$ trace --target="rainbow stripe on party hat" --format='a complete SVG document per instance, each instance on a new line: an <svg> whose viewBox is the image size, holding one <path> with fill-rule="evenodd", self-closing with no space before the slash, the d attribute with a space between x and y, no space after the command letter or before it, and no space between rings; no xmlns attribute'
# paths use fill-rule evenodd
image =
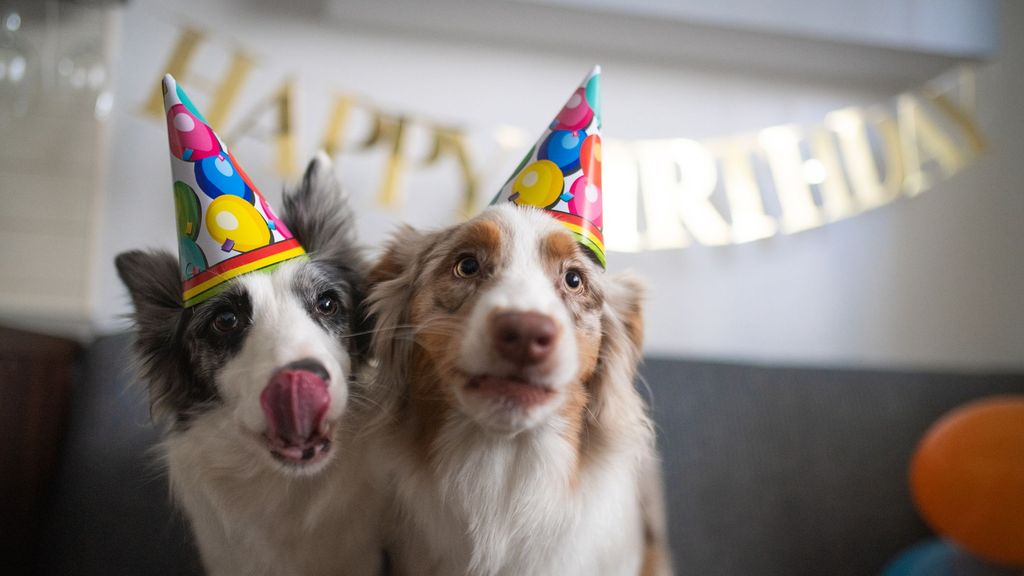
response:
<svg viewBox="0 0 1024 576"><path fill-rule="evenodd" d="M167 122L179 246L179 259L184 307L191 307L222 290L225 282L247 272L270 269L287 260L305 255L305 251L285 225L274 213L264 197L172 76L166 74L162 83Z"/></svg>
<svg viewBox="0 0 1024 576"><path fill-rule="evenodd" d="M590 251L602 267L606 266L602 218L600 83L600 67L596 65L571 96L557 116L523 160L492 202L510 201L516 204L534 206L545 210L574 234L580 244Z"/></svg>

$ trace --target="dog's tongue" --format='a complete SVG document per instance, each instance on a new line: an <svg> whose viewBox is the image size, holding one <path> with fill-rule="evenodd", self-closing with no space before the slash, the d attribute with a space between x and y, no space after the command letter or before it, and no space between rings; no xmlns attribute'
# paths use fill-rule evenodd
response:
<svg viewBox="0 0 1024 576"><path fill-rule="evenodd" d="M329 407L330 399L326 382L316 374L307 370L285 369L276 373L261 394L261 403L268 425L267 435L271 440L280 441L287 445L298 446L305 444L319 432L320 425Z"/></svg>

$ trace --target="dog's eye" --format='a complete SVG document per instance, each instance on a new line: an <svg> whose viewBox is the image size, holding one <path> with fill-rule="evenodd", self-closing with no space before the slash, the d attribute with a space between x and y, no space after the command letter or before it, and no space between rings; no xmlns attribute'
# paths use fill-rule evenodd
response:
<svg viewBox="0 0 1024 576"><path fill-rule="evenodd" d="M336 298L330 294L322 294L318 299L316 303L316 309L318 313L324 316L332 316L338 312L339 304Z"/></svg>
<svg viewBox="0 0 1024 576"><path fill-rule="evenodd" d="M470 278L478 275L481 267L477 259L471 256L467 256L460 259L457 263L454 269L454 272L457 277L464 278Z"/></svg>
<svg viewBox="0 0 1024 576"><path fill-rule="evenodd" d="M564 282L567 288L573 292L577 292L581 290L583 286L583 279L580 273L575 270L568 270L564 276Z"/></svg>
<svg viewBox="0 0 1024 576"><path fill-rule="evenodd" d="M229 309L225 309L217 313L213 319L213 328L219 332L226 334L234 331L240 328L241 322L235 311Z"/></svg>

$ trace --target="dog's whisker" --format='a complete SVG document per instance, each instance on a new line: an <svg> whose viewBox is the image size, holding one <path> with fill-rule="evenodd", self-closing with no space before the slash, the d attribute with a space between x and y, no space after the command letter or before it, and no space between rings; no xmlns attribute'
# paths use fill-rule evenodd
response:
<svg viewBox="0 0 1024 576"><path fill-rule="evenodd" d="M350 339L365 336L382 334L391 331L395 331L413 328L415 328L415 325L397 325L399 326L380 327L339 335L339 338L344 339Z"/></svg>

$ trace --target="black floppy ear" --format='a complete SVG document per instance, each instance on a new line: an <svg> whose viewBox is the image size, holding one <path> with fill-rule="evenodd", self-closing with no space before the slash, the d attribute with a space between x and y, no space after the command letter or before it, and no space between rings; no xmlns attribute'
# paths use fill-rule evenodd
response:
<svg viewBox="0 0 1024 576"><path fill-rule="evenodd" d="M179 275L177 258L165 251L157 251L147 252L135 250L119 254L115 259L115 264L119 277L128 289L135 309L134 319L141 330L151 324L159 324L162 329L167 323L175 321L183 308L181 279Z"/></svg>
<svg viewBox="0 0 1024 576"><path fill-rule="evenodd" d="M333 163L325 153L319 152L308 165L300 185L284 193L282 218L305 250L313 256L344 268L358 269L362 267L363 258L356 240L355 221L349 198L340 185L333 171Z"/></svg>
<svg viewBox="0 0 1024 576"><path fill-rule="evenodd" d="M189 405L189 393L187 373L187 358L179 341L185 311L182 299L182 288L177 258L166 251L129 251L115 257L115 265L119 276L128 289L134 306L133 318L136 329L135 352L139 365L140 375L148 384L151 406L156 415L163 416L179 413Z"/></svg>

